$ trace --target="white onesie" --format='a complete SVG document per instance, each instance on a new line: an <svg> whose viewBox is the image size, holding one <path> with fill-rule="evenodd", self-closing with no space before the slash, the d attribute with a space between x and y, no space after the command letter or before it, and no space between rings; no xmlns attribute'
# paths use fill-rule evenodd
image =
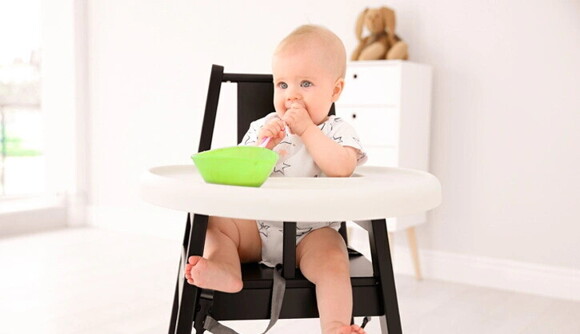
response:
<svg viewBox="0 0 580 334"><path fill-rule="evenodd" d="M299 136L292 134L286 128L286 136L273 150L279 154L279 159L270 177L288 176L295 177L325 177L323 173L313 160ZM262 259L261 263L273 267L282 261L283 222L267 221L257 221L259 231L262 242ZM366 162L367 156L361 145L357 134L352 126L336 116L331 116L318 126L325 135L341 145L355 148L357 152L357 165L361 165ZM316 229L328 226L338 231L341 222L297 222L296 245L309 233ZM240 145L256 145L258 132L267 121L277 117L276 113L271 113L263 118L252 122Z"/></svg>

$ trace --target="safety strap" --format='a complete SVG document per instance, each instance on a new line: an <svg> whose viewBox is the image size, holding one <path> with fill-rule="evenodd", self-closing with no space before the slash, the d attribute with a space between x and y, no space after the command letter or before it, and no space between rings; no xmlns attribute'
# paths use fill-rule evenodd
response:
<svg viewBox="0 0 580 334"><path fill-rule="evenodd" d="M267 333L272 328L279 318L280 313L283 302L284 294L286 286L286 281L282 275L282 265L278 264L274 270L273 279L273 283L271 303L270 321L267 328L262 334ZM214 334L239 334L239 333L215 320L211 315L207 315L204 324L204 329Z"/></svg>
<svg viewBox="0 0 580 334"><path fill-rule="evenodd" d="M239 333L228 327L220 323L209 315L206 318L204 325L204 329L208 330L210 333L217 334L239 334Z"/></svg>

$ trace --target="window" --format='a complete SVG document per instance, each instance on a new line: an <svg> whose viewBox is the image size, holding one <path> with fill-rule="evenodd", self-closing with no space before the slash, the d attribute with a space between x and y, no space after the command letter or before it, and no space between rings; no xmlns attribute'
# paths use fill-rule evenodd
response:
<svg viewBox="0 0 580 334"><path fill-rule="evenodd" d="M0 1L0 237L64 227L71 224L71 216L80 224L84 221L82 196L72 175L79 175L75 158L71 153L76 146L70 148L66 143L76 143L74 123L75 112L74 103L77 99L72 82L75 77L76 55L73 51L77 14L74 9L79 2L79 18L84 13L85 3L81 1L18 0L14 1ZM79 26L84 28L84 22L79 19Z"/></svg>
<svg viewBox="0 0 580 334"><path fill-rule="evenodd" d="M45 165L43 151L43 139L44 133L41 103L41 77L40 73L41 65L41 0L20 0L0 3L0 47L2 51L0 55L0 197L12 196L35 195L45 192Z"/></svg>

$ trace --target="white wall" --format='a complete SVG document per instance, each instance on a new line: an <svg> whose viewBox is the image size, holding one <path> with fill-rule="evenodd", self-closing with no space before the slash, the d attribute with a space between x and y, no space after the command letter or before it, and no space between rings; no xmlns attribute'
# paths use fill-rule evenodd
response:
<svg viewBox="0 0 580 334"><path fill-rule="evenodd" d="M555 267L580 270L580 215L576 207L580 198L580 99L574 96L580 86L580 2L567 0L486 2L449 0L441 1L398 0L385 3L398 11L398 33L410 44L411 60L434 65L434 75L431 171L442 181L444 203L430 215L430 223L418 229L419 243L423 250ZM325 25L342 37L349 51L355 47L354 20L365 4L373 7L386 4L378 1L296 1L283 3L262 1L174 1L100 0L89 2L89 87L91 122L90 135L90 199L93 224L124 229L137 225L144 231L179 239L183 228L183 214L152 207L138 199L139 174L152 165L190 163L189 157L196 149L210 66L214 63L225 65L227 72L269 72L271 52L278 40L299 24L312 23ZM221 123L217 141L221 146L234 141L230 123ZM233 110L225 110L222 116L233 116Z"/></svg>
<svg viewBox="0 0 580 334"><path fill-rule="evenodd" d="M421 242L429 248L453 252L580 268L580 215L577 209L580 198L580 120L580 1L530 1L480 2L438 1L437 5L426 3L408 9L420 11L418 20L423 29L412 29L420 40L419 60L435 64L434 105L431 167L434 173L442 179L445 203L433 213L432 222L421 234ZM455 15L444 17L453 7Z"/></svg>

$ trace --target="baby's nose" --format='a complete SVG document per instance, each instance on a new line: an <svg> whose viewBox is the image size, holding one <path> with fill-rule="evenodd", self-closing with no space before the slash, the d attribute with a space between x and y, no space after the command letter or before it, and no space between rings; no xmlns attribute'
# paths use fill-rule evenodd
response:
<svg viewBox="0 0 580 334"><path fill-rule="evenodd" d="M287 107L293 103L301 100L301 97L299 93L293 90L294 91L288 91L286 97L286 101Z"/></svg>
<svg viewBox="0 0 580 334"><path fill-rule="evenodd" d="M290 95L289 97L288 95L287 101L296 101L302 99L297 95Z"/></svg>
<svg viewBox="0 0 580 334"><path fill-rule="evenodd" d="M297 99L301 98L300 91L299 87L295 85L289 85L289 86L286 90L286 98L289 99Z"/></svg>

